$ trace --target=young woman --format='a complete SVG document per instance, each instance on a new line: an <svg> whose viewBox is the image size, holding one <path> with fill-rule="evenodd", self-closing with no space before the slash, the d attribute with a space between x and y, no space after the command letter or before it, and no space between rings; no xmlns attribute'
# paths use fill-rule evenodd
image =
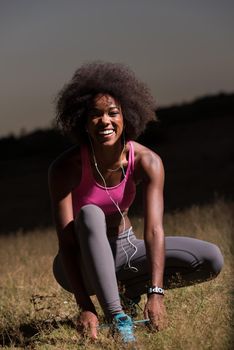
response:
<svg viewBox="0 0 234 350"><path fill-rule="evenodd" d="M126 67L120 64L104 63L100 62L82 65L75 73L72 79L60 92L57 102L57 124L75 140L76 144L54 161L49 170L49 185L53 212L59 243L59 252L54 262L54 273L57 280L63 287L73 293L80 311L79 323L81 332L88 331L93 339L97 337L98 316L89 295L95 294L107 318L111 321L124 342L135 342L131 318L124 313L121 305L118 287L119 280L125 289L125 297L133 301L146 292L148 296L143 314L157 331L165 318L165 310L163 301L164 287L181 286L197 283L216 276L222 268L223 259L218 247L210 243L187 237L164 237L162 221L163 215L163 195L164 173L162 162L158 155L142 145L134 141L144 130L148 122L155 118L155 103L147 87ZM139 182L143 185L144 221L144 240L135 237L128 214L128 210L134 200L136 186Z"/></svg>

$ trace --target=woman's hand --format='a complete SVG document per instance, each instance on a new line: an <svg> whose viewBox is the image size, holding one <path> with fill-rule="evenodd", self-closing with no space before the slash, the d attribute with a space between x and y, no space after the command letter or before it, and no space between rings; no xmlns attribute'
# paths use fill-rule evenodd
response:
<svg viewBox="0 0 234 350"><path fill-rule="evenodd" d="M156 331L159 331L166 327L167 323L167 317L166 310L164 305L163 296L157 294L153 294L148 297L148 298L144 311L144 317L150 319L151 325Z"/></svg>
<svg viewBox="0 0 234 350"><path fill-rule="evenodd" d="M98 319L96 314L91 311L83 311L80 316L77 329L82 335L88 335L93 339L97 339L97 335Z"/></svg>

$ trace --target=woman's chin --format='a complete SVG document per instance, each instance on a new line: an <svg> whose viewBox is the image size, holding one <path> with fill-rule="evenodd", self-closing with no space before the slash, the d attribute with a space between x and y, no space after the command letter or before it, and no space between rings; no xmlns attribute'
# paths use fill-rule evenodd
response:
<svg viewBox="0 0 234 350"><path fill-rule="evenodd" d="M105 146L112 146L119 142L120 138L121 137L116 137L116 134L111 134L113 135L108 135L98 136L97 139L96 137L94 141L97 145L98 144Z"/></svg>

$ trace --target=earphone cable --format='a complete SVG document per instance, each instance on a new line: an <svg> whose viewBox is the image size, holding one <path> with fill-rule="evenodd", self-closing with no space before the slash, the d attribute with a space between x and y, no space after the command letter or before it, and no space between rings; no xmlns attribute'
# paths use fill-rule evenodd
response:
<svg viewBox="0 0 234 350"><path fill-rule="evenodd" d="M94 164L97 171L103 182L105 189L106 192L108 196L117 209L121 216L123 221L123 232L125 232L126 228L126 222L124 216L119 207L118 203L116 203L109 193L105 179L101 173L98 167L93 146L92 141L89 136L89 138L90 142L93 156ZM130 240L130 234L132 227L132 226L128 229L128 233L127 240L129 243L135 250L131 256L129 257L127 252L123 246L123 243L121 239L121 247L125 254L126 258L126 262L124 268L125 269L130 269L135 272L139 272L137 268L133 266L131 266L131 260L135 254L136 254L138 249L137 248ZM125 183L126 181L126 174L123 167L122 162L121 161L121 167L124 178ZM124 143L124 147L123 150L125 148L125 144ZM121 155L123 152L122 150Z"/></svg>

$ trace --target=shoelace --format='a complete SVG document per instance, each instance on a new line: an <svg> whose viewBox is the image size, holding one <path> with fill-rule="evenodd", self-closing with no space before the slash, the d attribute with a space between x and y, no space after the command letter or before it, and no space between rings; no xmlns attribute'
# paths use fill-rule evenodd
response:
<svg viewBox="0 0 234 350"><path fill-rule="evenodd" d="M145 325L143 324L147 325L151 322L150 321L149 319L139 319L141 320L136 320L132 321L132 322L134 326L134 327L138 325L142 325L140 324ZM102 329L103 328L108 328L113 326L113 324L109 323L101 323L103 324L99 324L98 328Z"/></svg>

